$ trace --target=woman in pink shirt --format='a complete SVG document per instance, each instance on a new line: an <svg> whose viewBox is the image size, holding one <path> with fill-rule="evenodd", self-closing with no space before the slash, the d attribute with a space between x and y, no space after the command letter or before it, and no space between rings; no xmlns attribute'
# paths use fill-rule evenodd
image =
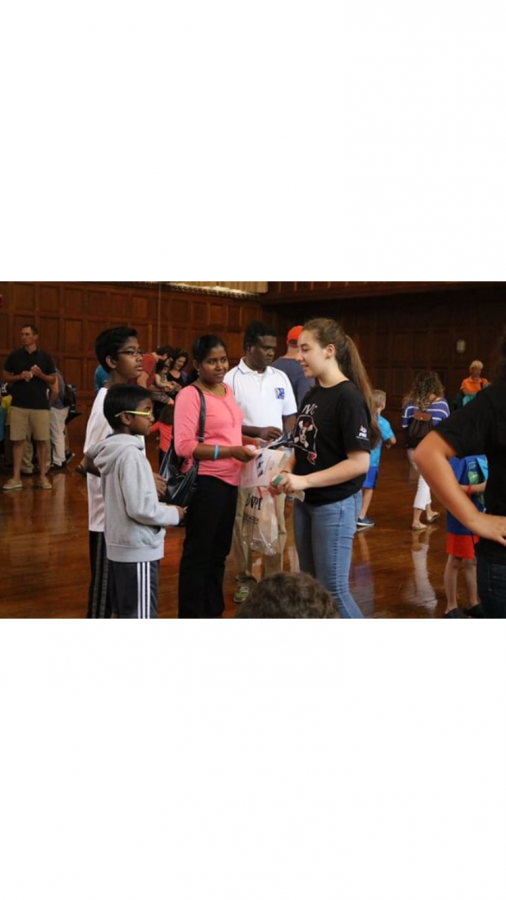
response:
<svg viewBox="0 0 506 900"><path fill-rule="evenodd" d="M199 461L197 489L187 516L187 527L179 573L179 617L186 618L220 617L224 610L223 583L226 559L231 547L241 466L255 457L255 451L243 443L253 444L255 440L242 436L243 413L235 400L232 390L222 382L229 367L226 347L220 336L204 335L195 342L193 350L195 372L192 382L179 393L176 400L174 420L175 453L187 459L186 468L190 467L195 459ZM200 406L200 390L204 395L206 412L203 444L198 441Z"/></svg>

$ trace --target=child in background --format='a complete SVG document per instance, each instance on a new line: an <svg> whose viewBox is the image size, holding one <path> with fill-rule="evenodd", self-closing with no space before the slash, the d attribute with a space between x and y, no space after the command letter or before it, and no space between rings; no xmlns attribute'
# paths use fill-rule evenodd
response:
<svg viewBox="0 0 506 900"><path fill-rule="evenodd" d="M155 373L153 379L153 383L151 387L152 392L160 392L163 394L168 394L173 393L176 385L177 384L168 377L172 362L170 357L166 360L161 360L156 364Z"/></svg>
<svg viewBox="0 0 506 900"><path fill-rule="evenodd" d="M163 407L158 421L151 427L151 434L159 434L159 469L165 456L171 445L173 430L174 401L171 399L169 405Z"/></svg>
<svg viewBox="0 0 506 900"><path fill-rule="evenodd" d="M109 568L113 618L156 618L158 607L158 582L160 561L164 555L165 528L169 525L177 525L186 513L179 507L159 503L153 473L144 451L144 437L150 433L153 417L153 405L149 391L137 385L117 384L109 389L104 400L103 413L113 433L87 452L87 458L100 475L105 509L105 538Z"/></svg>
<svg viewBox="0 0 506 900"><path fill-rule="evenodd" d="M383 443L389 449L396 444L396 438L388 420L381 415L386 406L386 392L379 390L373 390L373 400L377 414L378 423L381 435L381 440L377 446L371 451L370 466L363 486L361 511L357 519L357 528L365 529L373 527L375 524L367 515L378 478L380 461Z"/></svg>
<svg viewBox="0 0 506 900"><path fill-rule="evenodd" d="M457 520L451 513L447 511L447 550L448 558L444 578L447 605L444 617L449 618L483 617L483 611L478 597L475 548L479 538ZM488 466L486 456L469 456L461 459L455 457L449 461L458 482L480 511L484 510L483 496L486 486L488 474ZM467 591L467 603L462 603L463 611L459 608L457 600L457 589L459 568L463 568Z"/></svg>

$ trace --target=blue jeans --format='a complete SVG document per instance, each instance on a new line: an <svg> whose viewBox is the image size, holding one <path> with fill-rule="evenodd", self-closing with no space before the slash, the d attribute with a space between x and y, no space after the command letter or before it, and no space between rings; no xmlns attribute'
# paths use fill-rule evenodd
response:
<svg viewBox="0 0 506 900"><path fill-rule="evenodd" d="M492 562L486 558L482 557L478 554L477 561L477 572L478 592L485 618L506 618L506 565Z"/></svg>
<svg viewBox="0 0 506 900"><path fill-rule="evenodd" d="M351 565L353 541L356 529L357 508L360 497L360 493L341 501L319 506L315 506L296 500L294 510L294 532L301 570L312 575L335 597L342 618L363 618L363 615L351 594L349 586L349 577Z"/></svg>

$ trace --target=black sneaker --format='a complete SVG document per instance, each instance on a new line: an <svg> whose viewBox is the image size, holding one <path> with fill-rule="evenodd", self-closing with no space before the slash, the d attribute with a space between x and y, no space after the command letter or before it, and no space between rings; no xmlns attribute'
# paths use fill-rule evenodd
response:
<svg viewBox="0 0 506 900"><path fill-rule="evenodd" d="M465 610L466 616L474 618L485 618L481 603L479 603L474 606Z"/></svg>
<svg viewBox="0 0 506 900"><path fill-rule="evenodd" d="M357 521L357 528L370 528L375 526L375 524L370 518L366 517L362 518L358 518Z"/></svg>

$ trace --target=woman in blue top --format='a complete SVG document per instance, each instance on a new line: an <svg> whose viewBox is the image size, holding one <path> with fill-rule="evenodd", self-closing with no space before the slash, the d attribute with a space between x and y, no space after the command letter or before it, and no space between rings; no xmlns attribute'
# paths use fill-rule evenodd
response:
<svg viewBox="0 0 506 900"><path fill-rule="evenodd" d="M419 372L416 376L410 391L404 400L404 406L402 416L402 427L408 434L408 429L418 413L428 414L430 418L428 427L432 429L451 415L447 401L443 397L444 389L438 374L429 370ZM420 521L422 513L426 512L427 523L430 524L439 518L439 513L432 511L430 489L423 476L419 474L418 486L413 506L412 530L417 531L424 531L427 526ZM417 444L412 441L408 445L408 458L415 471L420 473L413 458Z"/></svg>

